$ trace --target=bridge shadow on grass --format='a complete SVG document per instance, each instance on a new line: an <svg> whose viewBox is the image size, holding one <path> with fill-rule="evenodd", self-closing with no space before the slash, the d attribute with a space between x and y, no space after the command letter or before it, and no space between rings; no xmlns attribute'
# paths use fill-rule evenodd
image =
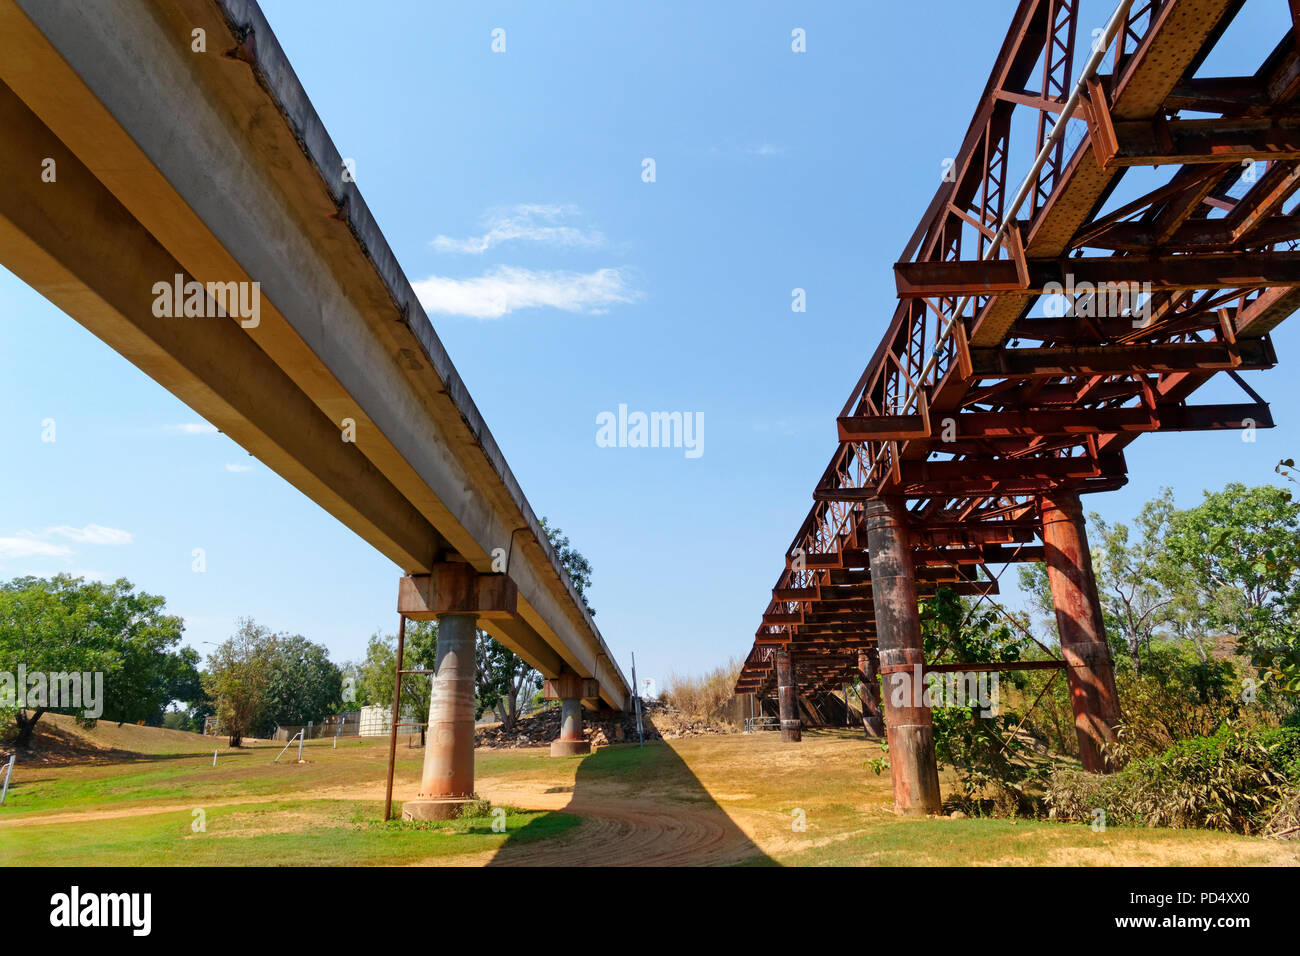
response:
<svg viewBox="0 0 1300 956"><path fill-rule="evenodd" d="M609 745L584 758L555 758L580 760L569 802L559 812L579 817L582 823L555 837L544 816L515 832L498 850L488 866L647 866L776 865L728 816L672 747L658 740L640 747L634 744ZM564 792L565 788L555 788L547 792Z"/></svg>

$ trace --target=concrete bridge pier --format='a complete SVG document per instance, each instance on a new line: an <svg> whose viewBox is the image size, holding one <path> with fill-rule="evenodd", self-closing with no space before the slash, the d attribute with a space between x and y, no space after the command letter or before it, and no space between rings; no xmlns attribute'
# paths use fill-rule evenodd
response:
<svg viewBox="0 0 1300 956"><path fill-rule="evenodd" d="M860 682L860 697L863 725L868 737L877 739L886 736L881 705L881 693L879 669L879 652L875 647L858 651L858 666Z"/></svg>
<svg viewBox="0 0 1300 956"><path fill-rule="evenodd" d="M783 742L801 742L801 724L798 706L798 695L792 658L788 648L782 647L776 651L776 660L781 738Z"/></svg>
<svg viewBox="0 0 1300 956"><path fill-rule="evenodd" d="M593 696L587 692L593 688L585 686L594 682L585 680L567 668L559 677L544 681L544 698L550 700L559 700L561 704L561 728L559 738L550 744L550 757L564 757L591 753L590 743L583 737L581 698Z"/></svg>
<svg viewBox="0 0 1300 956"><path fill-rule="evenodd" d="M896 812L909 815L925 815L939 812L941 806L937 764L930 708L924 705L924 688L919 680L924 660L912 554L909 543L906 517L899 505L877 498L866 503L865 511L878 647Z"/></svg>
<svg viewBox="0 0 1300 956"><path fill-rule="evenodd" d="M1108 772L1102 745L1113 740L1120 716L1111 655L1106 638L1079 494L1063 492L1040 498L1045 559L1068 681L1082 763L1090 773Z"/></svg>
<svg viewBox="0 0 1300 956"><path fill-rule="evenodd" d="M480 618L501 618L514 613L518 599L516 586L505 575L477 573L472 566L461 562L436 563L430 574L403 576L399 589L399 613L410 619L438 621L437 647L421 783L417 798L402 806L402 819L414 820L452 819L464 804L474 800L475 642Z"/></svg>
<svg viewBox="0 0 1300 956"><path fill-rule="evenodd" d="M453 817L462 805L474 799L474 749L475 651L476 617L471 614L439 614L436 662L436 674L433 678L424 761L418 798L403 805L403 819L447 819Z"/></svg>

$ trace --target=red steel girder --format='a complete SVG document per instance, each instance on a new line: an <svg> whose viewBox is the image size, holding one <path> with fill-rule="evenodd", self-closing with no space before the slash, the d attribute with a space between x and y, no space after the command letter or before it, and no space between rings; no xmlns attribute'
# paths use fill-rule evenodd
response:
<svg viewBox="0 0 1300 956"><path fill-rule="evenodd" d="M950 420L952 438L992 438L1098 434L1117 432L1188 431L1274 427L1267 403L1238 403L1197 406L1179 405L1154 409L1146 407L1043 409L965 412L941 418L936 426L930 423L920 435L908 434L900 437L927 437L941 434ZM844 441L865 440L882 437L871 430L877 427L877 419L849 417L838 419L840 439Z"/></svg>
<svg viewBox="0 0 1300 956"><path fill-rule="evenodd" d="M1133 283L1141 287L1135 291L1201 289L1229 289L1300 285L1300 252L1251 252L1181 254L1150 257L1124 256L1027 260L1027 274L1022 275L1016 263L1005 260L926 262L901 262L894 265L899 298L924 298L994 293L1028 296L1084 286L1101 287L1102 293L1130 293Z"/></svg>
<svg viewBox="0 0 1300 956"><path fill-rule="evenodd" d="M1017 349L971 349L972 379L1008 379L1059 378L1064 376L1163 373L1271 368L1276 362L1276 355L1268 338L1240 339L1235 343L1211 342L1190 342L1088 347L1082 346Z"/></svg>

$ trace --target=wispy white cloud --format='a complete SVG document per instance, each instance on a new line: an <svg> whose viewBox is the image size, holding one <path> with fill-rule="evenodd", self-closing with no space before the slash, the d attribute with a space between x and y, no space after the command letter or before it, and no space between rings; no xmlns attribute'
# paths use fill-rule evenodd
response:
<svg viewBox="0 0 1300 956"><path fill-rule="evenodd" d="M238 473L250 472L254 470L253 466L249 464L227 463L223 466L227 472Z"/></svg>
<svg viewBox="0 0 1300 956"><path fill-rule="evenodd" d="M40 540L34 537L20 535L12 537L0 537L0 559L20 559L36 557L63 557L72 554L71 550L65 546L54 544Z"/></svg>
<svg viewBox="0 0 1300 956"><path fill-rule="evenodd" d="M165 425L164 429L169 432L186 435L216 434L219 430L214 426L207 423L183 423Z"/></svg>
<svg viewBox="0 0 1300 956"><path fill-rule="evenodd" d="M72 549L56 540L61 539L80 544L116 546L130 544L134 537L129 532L96 524L88 524L82 527L56 526L40 532L18 531L11 536L0 537L0 559L47 558L63 558L73 554Z"/></svg>
<svg viewBox="0 0 1300 956"><path fill-rule="evenodd" d="M440 235L430 243L437 251L478 255L507 242L524 241L571 248L580 247L594 248L605 245L605 237L597 230L585 230L565 224L566 220L578 214L576 208L571 206L533 204L492 211L485 219L486 230L482 235L459 238Z"/></svg>
<svg viewBox="0 0 1300 956"><path fill-rule="evenodd" d="M745 152L751 155L767 157L779 155L785 152L783 148L765 142L756 146L750 146L745 148Z"/></svg>
<svg viewBox="0 0 1300 956"><path fill-rule="evenodd" d="M633 285L627 271L619 268L604 268L588 273L541 271L503 266L492 269L480 277L464 279L434 276L412 283L425 310L435 313L483 318L497 318L525 308L549 307L571 312L596 314L605 313L612 305L637 301L642 295Z"/></svg>
<svg viewBox="0 0 1300 956"><path fill-rule="evenodd" d="M80 528L69 526L58 526L48 529L43 533L41 537L62 537L78 543L98 545L123 545L131 543L133 537L130 532L95 524L88 524Z"/></svg>

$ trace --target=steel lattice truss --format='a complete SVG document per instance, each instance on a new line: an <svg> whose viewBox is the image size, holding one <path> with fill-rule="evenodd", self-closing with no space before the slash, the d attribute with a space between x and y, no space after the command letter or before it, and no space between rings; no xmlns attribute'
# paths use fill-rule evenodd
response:
<svg viewBox="0 0 1300 956"><path fill-rule="evenodd" d="M814 491L814 505L793 541L737 686L737 693L768 693L774 678L774 650L786 645L797 661L800 690L833 688L857 674L857 653L876 642L862 502L879 495L906 500L920 597L945 586L967 595L997 593L987 565L1042 559L1038 497L1056 490L1094 492L1118 488L1127 481L1124 448L1142 432L1272 427L1269 407L1236 372L1271 367L1277 361L1268 333L1300 305L1300 217L1289 210L1300 179L1300 57L1295 26L1300 0L1291 0L1292 25L1252 75L1206 77L1199 69L1243 7L1245 0L1135 0L1125 10L1101 66L1083 83L1062 135L1051 141L1074 87L1078 0L1022 0L959 153L895 268L899 301L888 330L838 418L839 445ZM1238 404L1192 404L1193 393L1221 371L1244 390ZM1012 164L1033 175L1008 181ZM1116 206L1121 187L1138 195ZM1018 186L1024 199L1006 218Z"/></svg>

